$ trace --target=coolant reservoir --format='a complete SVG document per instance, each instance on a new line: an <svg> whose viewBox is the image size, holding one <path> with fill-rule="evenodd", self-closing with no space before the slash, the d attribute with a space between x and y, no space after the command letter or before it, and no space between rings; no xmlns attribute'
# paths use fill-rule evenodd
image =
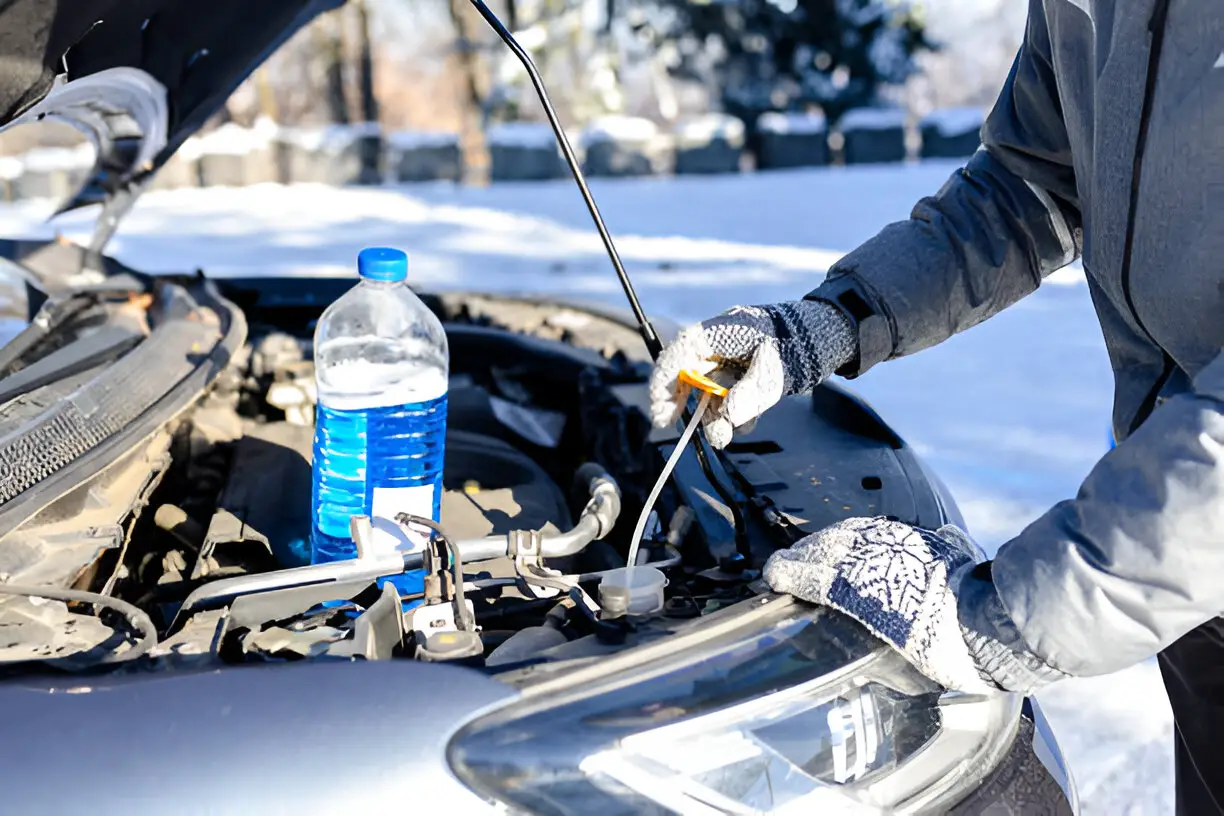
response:
<svg viewBox="0 0 1224 816"><path fill-rule="evenodd" d="M425 538L402 530L393 520L401 512L439 520L442 489L449 361L446 336L439 320L406 285L408 259L404 251L371 247L358 256L360 283L326 309L317 325L314 341L318 404L313 453L313 491L312 564L355 558L357 553L348 528L353 515L370 515L373 529L369 548L374 552L422 549ZM401 593L419 593L423 587L421 572L393 579Z"/></svg>

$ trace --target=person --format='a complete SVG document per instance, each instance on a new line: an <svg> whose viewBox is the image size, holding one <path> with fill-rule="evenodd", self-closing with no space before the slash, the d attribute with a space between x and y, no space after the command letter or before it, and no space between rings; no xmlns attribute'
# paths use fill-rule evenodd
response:
<svg viewBox="0 0 1224 816"><path fill-rule="evenodd" d="M903 653L919 669L952 690L1030 692L1057 679L1105 674L1157 655L1174 714L1178 813L1220 813L1224 798L1224 671L1224 481L1224 52L1224 4L1211 0L1031 0L1024 38L1002 92L982 128L982 147L938 192L834 265L816 290L794 302L736 308L682 331L661 354L651 379L652 420L661 427L675 421L687 394L675 377L683 367L735 371L733 387L706 419L707 439L719 448L783 397L809 390L831 374L858 378L878 363L916 353L982 322L1035 290L1048 274L1081 258L1115 376L1114 431L1118 442L1088 474L1075 497L1057 504L986 560L961 530L919 530L889 519L849 519L770 557L763 574L773 589L850 613Z"/></svg>

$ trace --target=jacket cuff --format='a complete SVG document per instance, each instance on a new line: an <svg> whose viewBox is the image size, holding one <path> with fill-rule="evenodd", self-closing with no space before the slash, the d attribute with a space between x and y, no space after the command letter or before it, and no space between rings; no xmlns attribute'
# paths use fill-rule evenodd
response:
<svg viewBox="0 0 1224 816"><path fill-rule="evenodd" d="M1048 664L1028 649L1003 604L990 576L990 562L985 562L964 573L955 588L962 634L982 678L1003 690L1027 695L1039 688L1070 676Z"/></svg>
<svg viewBox="0 0 1224 816"><path fill-rule="evenodd" d="M825 281L816 289L805 296L803 300L825 302L835 307L848 319L856 334L856 353L850 361L835 371L837 375L851 379L858 377L879 363L892 357L895 346L893 332L889 321L875 296L856 275L835 265L829 272Z"/></svg>

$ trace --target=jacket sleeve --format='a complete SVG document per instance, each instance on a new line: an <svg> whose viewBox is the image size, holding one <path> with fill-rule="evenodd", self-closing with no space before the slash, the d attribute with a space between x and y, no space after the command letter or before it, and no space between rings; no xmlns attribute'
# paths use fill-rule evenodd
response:
<svg viewBox="0 0 1224 816"><path fill-rule="evenodd" d="M999 550L989 573L1003 607L1027 649L1055 670L1080 677L1108 673L1152 656L1190 630L1224 612L1224 357L1222 353L1195 377L1192 390L1173 397L1156 409L1137 431L1107 454L1084 481L1075 499L1058 504Z"/></svg>
<svg viewBox="0 0 1224 816"><path fill-rule="evenodd" d="M855 378L879 362L925 349L977 324L1034 291L1045 276L1079 257L1081 221L1070 147L1052 67L1049 35L1042 0L1030 0L1026 35L998 101L982 129L983 147L933 196L918 202L908 220L894 224L832 266L824 283L806 297L835 304L853 321L858 331L859 354L837 374Z"/></svg>

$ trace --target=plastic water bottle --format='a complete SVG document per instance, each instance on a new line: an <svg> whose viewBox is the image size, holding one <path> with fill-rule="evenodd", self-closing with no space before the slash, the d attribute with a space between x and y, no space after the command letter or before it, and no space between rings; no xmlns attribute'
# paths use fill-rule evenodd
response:
<svg viewBox="0 0 1224 816"><path fill-rule="evenodd" d="M352 515L370 515L373 528L372 547L380 551L422 549L426 536L405 533L394 521L396 514L404 512L439 520L442 489L449 361L447 340L440 321L406 285L408 259L404 251L370 247L358 256L359 284L327 308L317 324L314 341L318 406L313 452L313 495L312 564L357 557L349 526ZM392 580L403 595L421 592L424 575L408 573Z"/></svg>

